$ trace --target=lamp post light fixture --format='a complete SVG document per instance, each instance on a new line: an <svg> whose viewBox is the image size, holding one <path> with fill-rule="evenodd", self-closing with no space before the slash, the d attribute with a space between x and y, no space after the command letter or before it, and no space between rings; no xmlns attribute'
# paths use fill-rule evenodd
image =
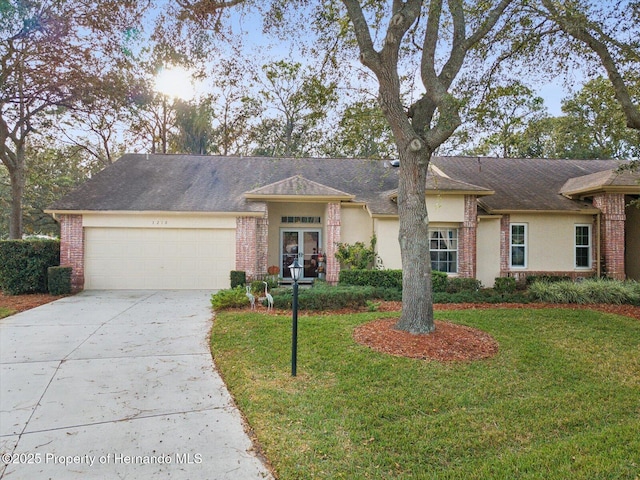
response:
<svg viewBox="0 0 640 480"><path fill-rule="evenodd" d="M298 309L298 282L302 276L304 268L304 266L299 263L298 257L295 257L293 262L289 267L291 273L291 277L293 281L293 294L292 317L292 348L291 371L291 375L295 377L297 372L297 331Z"/></svg>

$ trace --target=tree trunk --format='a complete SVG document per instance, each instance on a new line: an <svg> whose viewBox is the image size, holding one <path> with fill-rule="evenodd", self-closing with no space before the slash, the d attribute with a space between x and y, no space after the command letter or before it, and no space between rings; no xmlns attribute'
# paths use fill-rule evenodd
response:
<svg viewBox="0 0 640 480"><path fill-rule="evenodd" d="M431 266L429 249L428 218L425 193L427 169L432 154L424 147L413 153L410 148L400 148L400 165L398 199L399 225L399 238L403 276L402 313L396 328L413 333L429 333L435 330L433 314L432 295Z"/></svg>
<svg viewBox="0 0 640 480"><path fill-rule="evenodd" d="M11 210L9 220L9 239L21 239L23 234L22 202L26 179L24 159L24 153L18 152L17 157L16 166L9 169L10 180L11 184Z"/></svg>

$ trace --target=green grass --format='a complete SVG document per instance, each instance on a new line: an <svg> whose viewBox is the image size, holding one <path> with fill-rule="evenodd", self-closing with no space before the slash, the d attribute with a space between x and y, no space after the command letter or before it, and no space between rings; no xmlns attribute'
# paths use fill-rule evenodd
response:
<svg viewBox="0 0 640 480"><path fill-rule="evenodd" d="M2 307L0 307L0 319L11 315L15 313L15 312L9 309Z"/></svg>
<svg viewBox="0 0 640 480"><path fill-rule="evenodd" d="M485 310L437 312L436 317L480 328L492 334L500 344L499 354L492 359L473 363L441 363L393 357L375 352L352 341L352 330L358 325L390 314L377 313L335 316L302 316L299 323L298 378L290 377L290 317L256 314L218 313L213 330L212 347L218 367L280 479L334 478L471 479L637 479L640 475L640 321L586 310L495 309Z"/></svg>

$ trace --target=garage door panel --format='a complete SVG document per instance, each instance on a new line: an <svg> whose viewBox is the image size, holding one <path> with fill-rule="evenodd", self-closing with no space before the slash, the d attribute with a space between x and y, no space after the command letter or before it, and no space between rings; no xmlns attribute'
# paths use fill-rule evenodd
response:
<svg viewBox="0 0 640 480"><path fill-rule="evenodd" d="M85 288L90 289L212 289L229 288L229 272L235 268L235 231L231 229L155 229L133 228L102 228L94 227L85 229Z"/></svg>

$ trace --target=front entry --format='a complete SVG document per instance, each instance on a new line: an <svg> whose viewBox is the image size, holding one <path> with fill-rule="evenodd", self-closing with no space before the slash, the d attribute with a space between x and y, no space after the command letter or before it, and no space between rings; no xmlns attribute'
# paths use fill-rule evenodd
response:
<svg viewBox="0 0 640 480"><path fill-rule="evenodd" d="M283 229L281 232L281 243L280 247L281 257L280 261L282 278L292 278L289 267L297 256L304 265L304 279L310 279L319 277L322 272L322 267L318 262L318 254L320 253L321 233L320 229Z"/></svg>

